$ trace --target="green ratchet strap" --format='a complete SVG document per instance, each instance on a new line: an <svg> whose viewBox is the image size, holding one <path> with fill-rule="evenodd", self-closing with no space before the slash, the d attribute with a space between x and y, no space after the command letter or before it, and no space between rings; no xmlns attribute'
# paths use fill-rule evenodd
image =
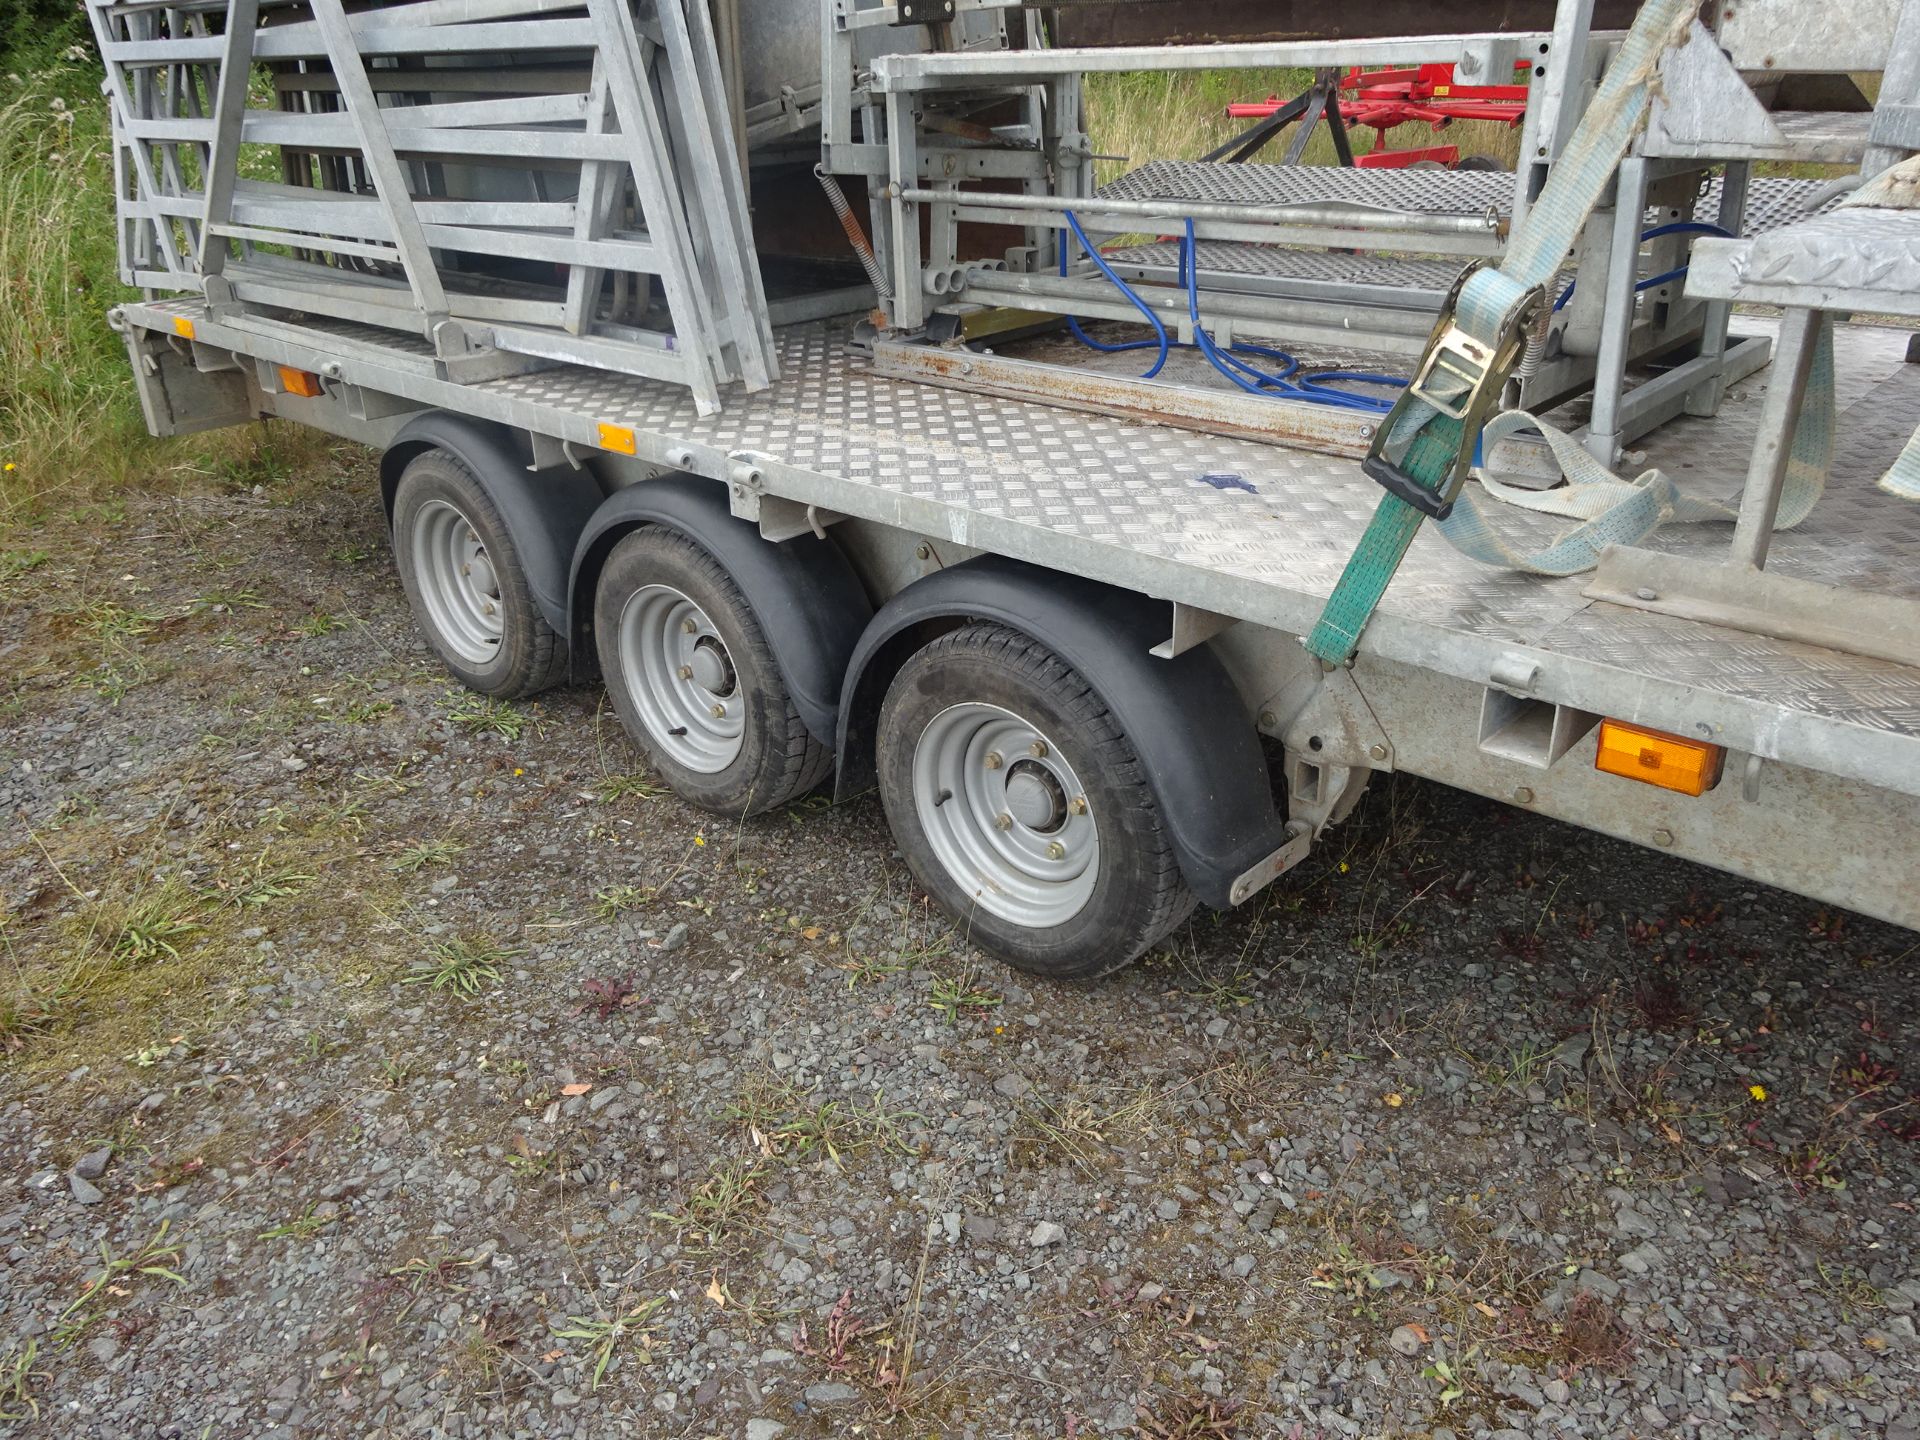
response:
<svg viewBox="0 0 1920 1440"><path fill-rule="evenodd" d="M1515 487L1485 463L1475 472L1482 488L1497 500L1536 512L1566 516L1582 522L1533 555L1514 552L1488 523L1469 495L1461 495L1451 514L1440 522L1443 535L1458 551L1484 563L1541 575L1566 576L1593 569L1607 544L1637 545L1666 522L1736 522L1737 508L1685 495L1656 468L1631 481L1623 480L1596 461L1573 437L1518 410L1496 415L1481 432L1483 456L1490 458L1499 442L1517 431L1532 430L1544 438L1568 483L1550 490ZM1835 432L1833 341L1830 319L1821 316L1815 330L1804 405L1796 420L1773 528L1791 529L1807 517L1821 498L1832 461Z"/></svg>
<svg viewBox="0 0 1920 1440"><path fill-rule="evenodd" d="M1894 463L1879 481L1879 488L1903 499L1920 501L1920 429L1917 429Z"/></svg>
<svg viewBox="0 0 1920 1440"><path fill-rule="evenodd" d="M1536 200L1511 238L1505 257L1497 268L1482 266L1464 273L1437 325L1419 371L1377 433L1363 468L1387 490L1306 643L1310 653L1330 664L1346 663L1425 517L1451 518L1481 430L1524 346L1525 333L1546 301L1544 291L1609 185L1648 109L1658 61L1697 14L1697 0L1647 0ZM1652 509L1667 499L1653 486L1638 486Z"/></svg>

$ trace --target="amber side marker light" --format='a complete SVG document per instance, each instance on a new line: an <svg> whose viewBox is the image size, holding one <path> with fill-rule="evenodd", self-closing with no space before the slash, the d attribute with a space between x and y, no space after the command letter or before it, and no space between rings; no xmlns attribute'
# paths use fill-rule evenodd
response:
<svg viewBox="0 0 1920 1440"><path fill-rule="evenodd" d="M307 398L318 398L322 393L320 377L316 374L285 365L279 365L277 369L280 382L285 392Z"/></svg>
<svg viewBox="0 0 1920 1440"><path fill-rule="evenodd" d="M1600 724L1595 763L1598 770L1697 797L1717 784L1724 759L1724 748L1607 718Z"/></svg>
<svg viewBox="0 0 1920 1440"><path fill-rule="evenodd" d="M183 316L173 316L172 321L173 328L177 336L191 340L195 337L195 330L193 322L190 318Z"/></svg>
<svg viewBox="0 0 1920 1440"><path fill-rule="evenodd" d="M630 427L602 422L597 427L599 447L611 452L632 456L637 454L637 442L635 433Z"/></svg>

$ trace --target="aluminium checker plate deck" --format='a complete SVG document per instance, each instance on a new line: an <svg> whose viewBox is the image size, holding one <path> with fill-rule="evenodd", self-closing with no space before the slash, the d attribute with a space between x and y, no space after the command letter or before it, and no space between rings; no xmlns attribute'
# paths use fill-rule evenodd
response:
<svg viewBox="0 0 1920 1440"><path fill-rule="evenodd" d="M1490 213L1511 218L1514 177L1500 172L1455 170L1364 170L1341 167L1155 161L1102 185L1102 197L1133 200L1168 199L1171 214L1182 201L1224 201L1249 204L1351 203L1358 206L1441 214ZM1428 259L1382 250L1352 253L1232 241L1206 240L1198 242L1201 274L1244 276L1317 285L1380 286L1401 292L1410 307L1436 309L1460 271L1458 260ZM1748 238L1783 229L1831 210L1841 198L1825 181L1755 176L1749 183L1744 230ZM1173 273L1179 245L1163 240L1106 249L1105 256L1115 264ZM1718 213L1721 176L1714 175L1696 203L1696 214L1709 217ZM1555 279L1556 292L1570 276Z"/></svg>
<svg viewBox="0 0 1920 1440"><path fill-rule="evenodd" d="M721 413L700 417L685 392L668 385L569 366L463 386L343 357L344 379L593 447L602 423L632 427L638 457L724 478L743 460L758 470L766 493L976 548L1083 575L1297 635L1309 631L1382 493L1349 459L875 376L845 345L846 328L832 321L781 330L781 380L763 393L728 392ZM1491 569L1464 558L1428 527L1419 536L1362 643L1362 652L1480 684L1517 654L1538 665L1537 697L1692 734L1702 722L1729 747L1920 795L1920 669L1592 602L1582 596L1583 577L1553 580ZM1841 448L1826 498L1800 530L1777 536L1769 563L1784 574L1891 593L1920 596L1920 511L1873 489L1920 405L1920 366L1903 365L1903 334L1848 326L1839 333ZM1738 387L1718 418L1676 420L1656 436L1650 457L1696 492L1731 499L1744 480L1763 375ZM194 318L202 343L239 349L273 362L318 365L322 356L221 327L197 300L128 305L133 323L169 332L176 314ZM1651 545L1717 562L1730 542L1729 526L1674 526ZM1490 504L1500 526L1534 547L1569 523Z"/></svg>
<svg viewBox="0 0 1920 1440"><path fill-rule="evenodd" d="M1372 209L1447 215L1494 213L1503 219L1511 219L1515 180L1510 172L1433 169L1378 170L1336 166L1158 160L1146 163L1103 184L1097 192L1100 198L1180 203L1227 203L1262 206L1333 203ZM1750 181L1746 205L1748 234L1759 233L1796 222L1839 201L1825 181L1759 176ZM1721 176L1714 175L1696 205L1702 216L1718 212Z"/></svg>

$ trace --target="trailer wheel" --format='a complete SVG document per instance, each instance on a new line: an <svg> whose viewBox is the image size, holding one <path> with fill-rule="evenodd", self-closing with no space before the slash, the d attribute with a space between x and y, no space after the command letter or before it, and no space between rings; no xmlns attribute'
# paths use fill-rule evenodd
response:
<svg viewBox="0 0 1920 1440"><path fill-rule="evenodd" d="M911 656L896 674L882 705L877 736L880 792L892 830L916 879L965 925L973 942L1022 970L1055 978L1092 978L1124 967L1170 931L1195 907L1136 753L1087 682L1045 647L1008 627L978 622L948 633Z"/></svg>
<svg viewBox="0 0 1920 1440"><path fill-rule="evenodd" d="M620 539L600 572L595 598L595 638L610 697L629 735L644 748L679 796L705 809L737 818L759 813L814 789L832 768L832 751L811 737L790 698L762 628L740 590L717 560L687 537L659 526L645 526Z"/></svg>
<svg viewBox="0 0 1920 1440"><path fill-rule="evenodd" d="M467 687L498 699L518 698L552 687L566 677L568 646L539 613L504 518L469 469L449 452L435 447L409 461L394 494L392 533L397 568L417 622L450 671Z"/></svg>

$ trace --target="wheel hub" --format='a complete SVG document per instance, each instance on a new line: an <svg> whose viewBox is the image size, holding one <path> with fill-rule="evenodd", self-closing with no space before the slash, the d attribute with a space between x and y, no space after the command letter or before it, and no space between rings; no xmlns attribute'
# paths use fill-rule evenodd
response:
<svg viewBox="0 0 1920 1440"><path fill-rule="evenodd" d="M725 642L707 613L685 594L667 585L647 585L636 590L625 603L618 624L617 647L626 688L649 739L658 755L695 772L711 774L727 769L742 753L745 723L744 706L738 702L738 676Z"/></svg>
<svg viewBox="0 0 1920 1440"><path fill-rule="evenodd" d="M712 635L702 635L696 639L688 665L691 681L712 694L722 696L731 694L735 687L735 679L725 648Z"/></svg>
<svg viewBox="0 0 1920 1440"><path fill-rule="evenodd" d="M989 913L1024 926L1044 930L1070 920L1090 902L1098 881L1100 860L1099 832L1078 776L1051 739L1023 718L997 705L970 702L945 709L930 721L916 743L912 769L916 815L940 864Z"/></svg>
<svg viewBox="0 0 1920 1440"><path fill-rule="evenodd" d="M483 547L479 547L468 566L468 578L473 588L488 597L497 597L499 592L498 580L492 565Z"/></svg>
<svg viewBox="0 0 1920 1440"><path fill-rule="evenodd" d="M1058 830L1067 817L1067 799L1064 788L1053 772L1035 760L1020 760L1009 771L1006 783L1008 811L1018 823L1041 833L1051 833Z"/></svg>
<svg viewBox="0 0 1920 1440"><path fill-rule="evenodd" d="M426 502L413 517L411 536L413 569L425 618L444 645L466 663L483 665L495 659L504 636L504 615L498 575L476 528L465 514L448 501L437 499Z"/></svg>

